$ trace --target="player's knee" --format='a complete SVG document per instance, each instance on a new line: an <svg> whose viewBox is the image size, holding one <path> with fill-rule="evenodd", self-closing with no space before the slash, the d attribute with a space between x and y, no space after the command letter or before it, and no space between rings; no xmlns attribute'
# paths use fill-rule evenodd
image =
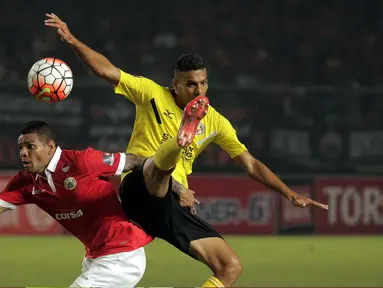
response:
<svg viewBox="0 0 383 288"><path fill-rule="evenodd" d="M235 255L231 256L225 264L224 267L224 273L227 275L229 275L234 278L238 278L242 271L242 265L239 258L236 255L234 256Z"/></svg>
<svg viewBox="0 0 383 288"><path fill-rule="evenodd" d="M226 257L225 261L221 262L220 265L217 265L212 269L216 277L222 281L226 283L234 283L240 275L242 271L242 267L241 263L239 259L236 255L233 255L229 257Z"/></svg>

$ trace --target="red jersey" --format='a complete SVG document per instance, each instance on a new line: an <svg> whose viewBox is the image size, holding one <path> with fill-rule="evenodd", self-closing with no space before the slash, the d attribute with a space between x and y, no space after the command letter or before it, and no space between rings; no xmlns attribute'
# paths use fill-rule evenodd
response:
<svg viewBox="0 0 383 288"><path fill-rule="evenodd" d="M62 150L58 146L56 151L45 171L45 176L35 175L22 171L17 174L10 180L5 189L0 195L0 206L12 209L19 205L33 203L45 211L82 242L86 248L86 257L95 258L100 256L135 250L151 242L153 238L147 234L136 225L127 220L112 184L107 177L115 175L119 176L123 172L126 157L124 153L106 153L89 148L83 151L69 150Z"/></svg>

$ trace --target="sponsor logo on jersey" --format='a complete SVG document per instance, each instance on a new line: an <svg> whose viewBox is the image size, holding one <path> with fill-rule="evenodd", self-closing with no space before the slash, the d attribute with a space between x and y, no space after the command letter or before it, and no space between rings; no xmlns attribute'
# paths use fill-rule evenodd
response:
<svg viewBox="0 0 383 288"><path fill-rule="evenodd" d="M160 144L164 143L166 141L171 138L172 138L172 136L166 133L163 133L162 138L160 142Z"/></svg>
<svg viewBox="0 0 383 288"><path fill-rule="evenodd" d="M194 148L192 146L188 146L188 147L183 148L182 155L183 160L187 162L193 159L194 155Z"/></svg>
<svg viewBox="0 0 383 288"><path fill-rule="evenodd" d="M75 219L79 218L83 216L83 213L81 209L77 210L79 211L75 211L63 213L56 213L55 215L55 219L58 220L66 220Z"/></svg>
<svg viewBox="0 0 383 288"><path fill-rule="evenodd" d="M69 171L70 167L71 166L67 164L63 164L62 166L62 170L65 174L66 173Z"/></svg>
<svg viewBox="0 0 383 288"><path fill-rule="evenodd" d="M173 119L172 116L172 115L176 115L174 114L176 113L170 112L167 108L165 112L163 112L164 115L171 119Z"/></svg>

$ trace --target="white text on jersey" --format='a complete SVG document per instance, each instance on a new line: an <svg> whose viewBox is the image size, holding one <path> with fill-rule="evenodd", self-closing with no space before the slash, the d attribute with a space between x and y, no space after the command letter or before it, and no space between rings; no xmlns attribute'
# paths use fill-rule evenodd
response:
<svg viewBox="0 0 383 288"><path fill-rule="evenodd" d="M76 219L84 215L81 209L79 209L76 213L75 211L64 213L56 213L55 215L55 219L58 220L63 220Z"/></svg>

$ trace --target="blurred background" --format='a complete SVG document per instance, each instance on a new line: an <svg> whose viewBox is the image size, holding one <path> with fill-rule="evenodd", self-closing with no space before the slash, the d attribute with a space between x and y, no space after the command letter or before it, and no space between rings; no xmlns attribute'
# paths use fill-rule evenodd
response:
<svg viewBox="0 0 383 288"><path fill-rule="evenodd" d="M213 106L231 121L242 141L253 154L267 165L298 192L329 204L329 212L291 207L276 194L249 180L218 146L210 146L196 161L190 183L201 201L198 213L225 235L242 260L245 269L237 284L245 286L383 286L382 255L383 211L379 204L383 196L383 53L383 1L375 0L260 0L246 1L212 0L176 1L172 0L108 1L98 2L69 0L55 3L43 0L28 1L15 0L0 2L0 33L2 41L0 53L0 189L4 186L12 174L20 168L16 141L22 123L35 119L44 119L55 127L60 146L69 149L82 149L90 146L107 151L124 151L132 131L135 114L134 106L126 99L113 93L113 89L92 75L71 49L62 43L55 30L44 27L44 13L53 12L63 19L75 36L110 59L115 65L128 72L150 78L165 86L170 86L176 59L183 53L199 53L209 66L209 97ZM65 234L62 227L34 206L26 206L0 216L0 286L48 285L52 286L69 285L80 273L83 252L80 242ZM141 284L145 286L199 286L211 273L200 264L187 258L159 239L147 248L148 268ZM38 102L29 92L26 83L27 74L33 63L44 57L59 57L70 66L74 74L74 89L67 100L53 105Z"/></svg>

